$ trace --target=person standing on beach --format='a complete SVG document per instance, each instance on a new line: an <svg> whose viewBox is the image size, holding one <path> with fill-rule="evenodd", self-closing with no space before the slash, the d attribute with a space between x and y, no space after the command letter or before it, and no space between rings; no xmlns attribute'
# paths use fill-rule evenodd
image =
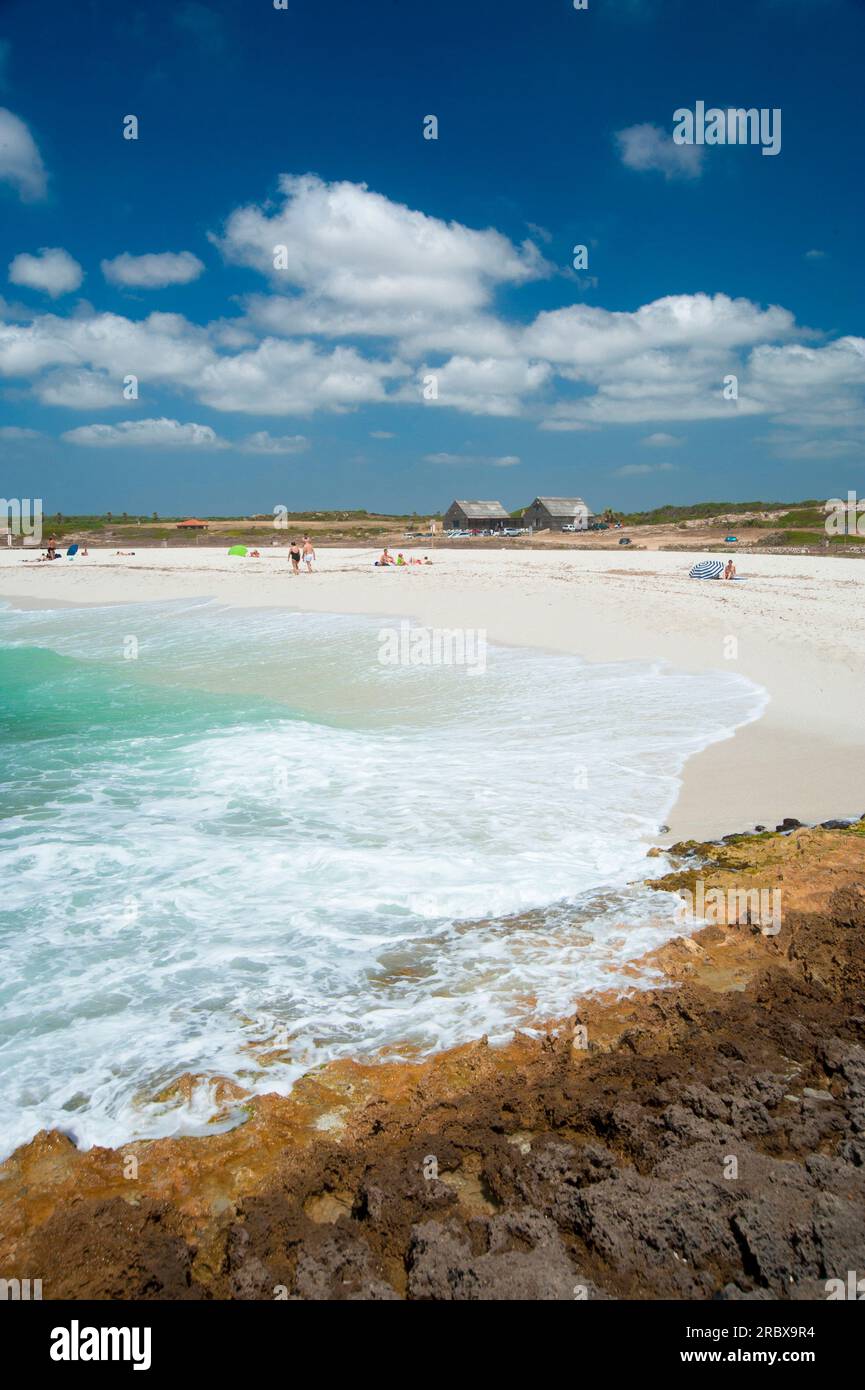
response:
<svg viewBox="0 0 865 1390"><path fill-rule="evenodd" d="M307 568L307 572L312 573L312 564L316 557L314 547L308 535L304 537L302 553L303 560Z"/></svg>
<svg viewBox="0 0 865 1390"><path fill-rule="evenodd" d="M298 575L300 571L301 551L296 539L290 543L289 554L293 575Z"/></svg>

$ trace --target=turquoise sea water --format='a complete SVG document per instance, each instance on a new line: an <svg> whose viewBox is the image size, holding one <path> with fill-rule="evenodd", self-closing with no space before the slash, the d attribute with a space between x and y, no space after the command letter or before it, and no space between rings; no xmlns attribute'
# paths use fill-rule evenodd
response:
<svg viewBox="0 0 865 1390"><path fill-rule="evenodd" d="M644 855L674 800L684 759L758 714L764 698L753 685L727 672L698 677L647 664L591 665L572 657L490 648L483 676L459 667L382 666L380 620L232 610L204 602L22 612L0 609L0 724L3 822L0 845L0 1133L5 1153L46 1125L60 1127L81 1143L118 1143L132 1136L202 1132L214 1110L210 1077L229 1074L254 1090L287 1090L301 1072L333 1057L429 1051L487 1033L493 1040L569 1009L581 991L617 984L622 965L675 931L670 901L637 885L665 865ZM190 1101L156 1101L153 1097L185 1071L204 1077ZM283 1060L260 1066L256 1051L277 1045Z"/></svg>

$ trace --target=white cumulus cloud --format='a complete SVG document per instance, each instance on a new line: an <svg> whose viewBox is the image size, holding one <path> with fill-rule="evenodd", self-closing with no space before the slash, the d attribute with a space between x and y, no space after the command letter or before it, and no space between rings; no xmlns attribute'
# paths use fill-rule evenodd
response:
<svg viewBox="0 0 865 1390"><path fill-rule="evenodd" d="M641 123L618 131L615 135L622 163L628 168L639 171L654 171L662 173L667 180L689 180L698 179L702 172L703 147L691 144L677 144L673 141L672 130L668 131L653 123Z"/></svg>
<svg viewBox="0 0 865 1390"><path fill-rule="evenodd" d="M656 432L644 437L641 442L644 446L652 448L667 448L678 447L684 442L682 437L663 432Z"/></svg>
<svg viewBox="0 0 865 1390"><path fill-rule="evenodd" d="M38 254L22 253L15 256L9 266L8 277L11 283L42 291L54 299L78 288L83 281L83 269L63 248L40 248Z"/></svg>
<svg viewBox="0 0 865 1390"><path fill-rule="evenodd" d="M519 284L550 272L533 243L526 241L519 249L493 228L480 231L432 217L370 191L366 185L347 182L328 184L311 174L301 176L283 175L278 182L285 201L275 212L254 205L238 209L228 217L222 236L213 238L228 260L255 267L271 277L275 286L297 287L335 305L370 309L424 307L437 310L444 305L463 310L485 304L493 284L505 282ZM277 269L273 259L282 247Z"/></svg>
<svg viewBox="0 0 865 1390"><path fill-rule="evenodd" d="M117 407L127 404L123 396L119 383L112 380L105 372L96 372L80 368L58 368L41 376L34 386L34 393L42 404L65 408L87 410Z"/></svg>
<svg viewBox="0 0 865 1390"><path fill-rule="evenodd" d="M131 288L150 289L186 284L198 278L204 270L204 264L192 252L185 251L177 253L150 253L139 255L124 253L112 259L101 261L101 269L106 280L115 285Z"/></svg>
<svg viewBox="0 0 865 1390"><path fill-rule="evenodd" d="M268 455L288 455L300 453L309 447L309 440L302 435L275 437L263 430L255 432L241 441L240 447L244 452Z"/></svg>
<svg viewBox="0 0 865 1390"><path fill-rule="evenodd" d="M497 456L462 454L442 452L425 455L424 461L432 464L449 465L482 465L503 468L517 466L521 463L520 457L515 455Z"/></svg>
<svg viewBox="0 0 865 1390"><path fill-rule="evenodd" d="M386 399L386 380L405 374L406 368L399 363L365 358L353 348L339 347L324 353L310 343L265 339L255 349L220 358L204 367L200 375L196 394L203 403L217 410L278 415L309 415L317 409L339 412Z"/></svg>
<svg viewBox="0 0 865 1390"><path fill-rule="evenodd" d="M4 426L0 428L0 440L13 441L23 441L36 439L41 437L40 432L33 429L16 426Z"/></svg>
<svg viewBox="0 0 865 1390"><path fill-rule="evenodd" d="M118 425L94 424L75 428L64 433L61 438L68 443L99 447L142 447L216 449L228 447L225 441L219 437L211 427L194 423L183 424L174 419L161 418L122 422Z"/></svg>
<svg viewBox="0 0 865 1390"><path fill-rule="evenodd" d="M614 470L614 475L623 477L632 476L642 476L654 473L676 471L675 465L666 462L657 464L628 464Z"/></svg>
<svg viewBox="0 0 865 1390"><path fill-rule="evenodd" d="M414 400L432 406L457 408L471 414L507 417L521 414L525 397L539 390L551 377L551 368L546 362L530 362L524 359L473 358L457 355L441 366L420 368L416 381L404 385L400 393L402 400ZM430 377L435 379L437 397L426 399L422 394Z"/></svg>
<svg viewBox="0 0 865 1390"><path fill-rule="evenodd" d="M17 116L6 108L0 108L0 182L6 182L16 188L22 200L27 202L40 200L47 195L47 176L40 153L27 125Z"/></svg>

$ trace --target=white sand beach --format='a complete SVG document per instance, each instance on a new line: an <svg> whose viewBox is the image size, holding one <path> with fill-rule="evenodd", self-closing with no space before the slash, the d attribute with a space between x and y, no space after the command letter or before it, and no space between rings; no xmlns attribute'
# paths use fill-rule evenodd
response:
<svg viewBox="0 0 865 1390"><path fill-rule="evenodd" d="M467 550L441 547L405 549L406 555L430 553L433 565L385 571L373 567L375 552L321 548L315 574L291 577L284 548L263 548L260 560L229 557L224 551L202 547L142 550L122 558L107 550L43 565L21 550L0 552L0 597L20 606L90 605L210 597L232 605L406 617L426 626L486 629L489 642L574 653L593 661L661 660L686 670L739 672L764 688L770 699L762 718L690 760L666 840L709 837L794 816L806 822L863 813L863 737L861 715L865 649L860 593L865 571L857 560L795 556L737 556L741 583L691 581L687 572L699 553Z"/></svg>

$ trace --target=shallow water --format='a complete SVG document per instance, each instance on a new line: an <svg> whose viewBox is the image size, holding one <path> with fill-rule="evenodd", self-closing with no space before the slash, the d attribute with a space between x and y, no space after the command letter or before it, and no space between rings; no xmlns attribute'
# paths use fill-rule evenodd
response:
<svg viewBox="0 0 865 1390"><path fill-rule="evenodd" d="M734 674L695 675L644 663L595 665L564 656L489 647L485 671L381 664L381 620L229 609L206 602L0 613L0 736L3 740L0 935L0 1140L5 1153L44 1127L59 1126L84 1145L205 1129L215 1105L204 1083L187 1103L153 1100L179 1074L229 1075L254 1091L285 1090L309 1067L340 1056L418 1055L487 1033L493 1041L567 1011L585 990L625 985L622 966L675 932L673 900L639 885L667 867L644 853L675 801L685 759L761 713L763 692ZM265 1067L256 1058L276 1043L281 1059Z"/></svg>

